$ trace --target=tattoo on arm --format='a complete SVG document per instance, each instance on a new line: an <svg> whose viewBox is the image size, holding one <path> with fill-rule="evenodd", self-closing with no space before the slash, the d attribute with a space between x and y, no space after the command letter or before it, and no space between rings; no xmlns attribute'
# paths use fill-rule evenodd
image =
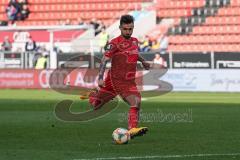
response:
<svg viewBox="0 0 240 160"><path fill-rule="evenodd" d="M108 61L108 59L104 57L103 58L99 68L99 79L98 77L99 81L101 79L102 80L103 79L106 66L106 65Z"/></svg>
<svg viewBox="0 0 240 160"><path fill-rule="evenodd" d="M139 54L138 59L138 61L143 62L146 60L141 56Z"/></svg>

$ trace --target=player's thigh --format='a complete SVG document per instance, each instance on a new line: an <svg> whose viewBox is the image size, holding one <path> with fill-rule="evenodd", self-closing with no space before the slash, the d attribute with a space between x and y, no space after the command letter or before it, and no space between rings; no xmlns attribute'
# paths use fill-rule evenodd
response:
<svg viewBox="0 0 240 160"><path fill-rule="evenodd" d="M105 79L104 84L105 82L105 86L100 88L97 92L97 97L99 100L103 100L105 103L112 99L116 96L116 93L113 87L111 79L110 80L109 76Z"/></svg>
<svg viewBox="0 0 240 160"><path fill-rule="evenodd" d="M102 89L99 90L94 92L92 92L89 96L89 103L95 108L93 109L97 109L101 107L108 102L113 99L116 95L114 92Z"/></svg>
<svg viewBox="0 0 240 160"><path fill-rule="evenodd" d="M115 96L116 98L116 93L112 90L110 90L100 89L97 95L97 98L105 102L105 103L114 98Z"/></svg>
<svg viewBox="0 0 240 160"><path fill-rule="evenodd" d="M89 97L89 101L92 106L97 107L97 108L102 106L106 103L112 99L116 96L116 92L114 90L110 79L108 78L103 82L105 82L105 86L98 89L98 90L91 93L90 93Z"/></svg>

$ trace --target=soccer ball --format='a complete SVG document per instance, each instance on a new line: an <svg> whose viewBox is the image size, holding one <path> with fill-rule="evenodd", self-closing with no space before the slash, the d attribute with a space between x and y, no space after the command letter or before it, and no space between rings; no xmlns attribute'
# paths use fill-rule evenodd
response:
<svg viewBox="0 0 240 160"><path fill-rule="evenodd" d="M112 134L113 141L117 144L127 144L130 139L130 134L129 134L127 129L122 128L118 128L114 130Z"/></svg>
<svg viewBox="0 0 240 160"><path fill-rule="evenodd" d="M130 134L129 134L127 129L123 128L118 128L114 130L112 134L113 141L117 144L127 144L130 139Z"/></svg>

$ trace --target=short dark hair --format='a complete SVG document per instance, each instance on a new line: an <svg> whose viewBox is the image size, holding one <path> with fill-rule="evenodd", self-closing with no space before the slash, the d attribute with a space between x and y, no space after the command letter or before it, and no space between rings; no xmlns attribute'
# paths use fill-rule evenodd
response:
<svg viewBox="0 0 240 160"><path fill-rule="evenodd" d="M133 16L129 15L122 15L120 21L120 26L123 24L129 24L134 22L134 20Z"/></svg>

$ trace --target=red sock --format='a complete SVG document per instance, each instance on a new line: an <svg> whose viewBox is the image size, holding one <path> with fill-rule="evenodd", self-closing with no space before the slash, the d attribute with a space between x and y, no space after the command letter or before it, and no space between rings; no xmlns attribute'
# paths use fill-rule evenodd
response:
<svg viewBox="0 0 240 160"><path fill-rule="evenodd" d="M139 111L139 108L134 106L131 106L129 110L128 119L128 129L134 128L138 126Z"/></svg>

